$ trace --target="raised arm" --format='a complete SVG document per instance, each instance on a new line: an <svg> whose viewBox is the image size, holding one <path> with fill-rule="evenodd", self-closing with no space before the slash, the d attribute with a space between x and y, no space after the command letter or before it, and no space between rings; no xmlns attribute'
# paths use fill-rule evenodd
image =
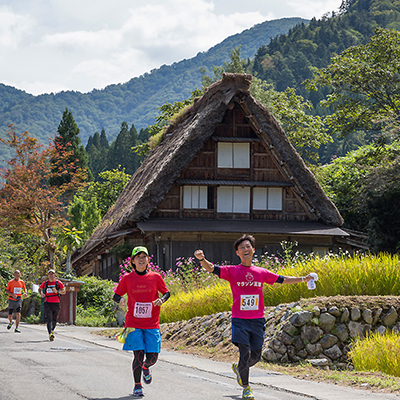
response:
<svg viewBox="0 0 400 400"><path fill-rule="evenodd" d="M209 272L213 272L214 270L214 265L205 258L203 250L199 249L194 252L194 256L199 260L201 265L205 270Z"/></svg>

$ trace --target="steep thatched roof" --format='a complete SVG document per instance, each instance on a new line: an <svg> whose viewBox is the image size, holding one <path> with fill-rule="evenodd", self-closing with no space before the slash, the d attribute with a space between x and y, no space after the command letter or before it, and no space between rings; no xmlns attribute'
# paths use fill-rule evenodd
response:
<svg viewBox="0 0 400 400"><path fill-rule="evenodd" d="M252 75L240 74L224 74L223 79L210 86L204 95L200 98L176 121L168 127L161 143L149 155L132 177L115 204L108 212L80 253L82 255L89 252L106 237L119 231L134 227L137 222L146 220L167 194L172 185L201 149L205 141L211 136L223 117L233 99L239 103L257 134L267 145L280 162L281 166L291 181L299 190L300 194L311 206L311 215L329 225L340 226L343 222L339 212L323 191L313 175L304 163L271 113L248 92Z"/></svg>

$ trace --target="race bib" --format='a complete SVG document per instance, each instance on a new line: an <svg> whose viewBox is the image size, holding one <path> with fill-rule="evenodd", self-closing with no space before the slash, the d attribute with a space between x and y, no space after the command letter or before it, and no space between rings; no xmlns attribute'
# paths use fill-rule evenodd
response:
<svg viewBox="0 0 400 400"><path fill-rule="evenodd" d="M14 293L15 295L19 295L22 294L22 288L18 287L15 287L14 289Z"/></svg>
<svg viewBox="0 0 400 400"><path fill-rule="evenodd" d="M240 302L240 310L244 311L257 310L259 309L259 295L241 295Z"/></svg>
<svg viewBox="0 0 400 400"><path fill-rule="evenodd" d="M134 317L139 318L151 318L152 314L152 304L151 302L145 303L137 302L135 303L134 312Z"/></svg>

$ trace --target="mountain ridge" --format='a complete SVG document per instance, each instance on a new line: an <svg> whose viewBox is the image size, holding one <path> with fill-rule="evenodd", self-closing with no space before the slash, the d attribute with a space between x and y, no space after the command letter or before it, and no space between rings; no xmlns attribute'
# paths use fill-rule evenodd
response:
<svg viewBox="0 0 400 400"><path fill-rule="evenodd" d="M293 17L263 22L238 34L233 35L206 51L198 53L195 57L157 68L123 83L109 85L102 89L94 89L90 92L66 91L35 96L14 87L0 84L0 136L3 137L8 125L12 123L18 132L27 131L34 137L45 143L53 138L62 116L63 111L67 108L71 111L80 130L82 142L86 143L89 136L104 128L111 141L117 135L122 122L135 125L138 130L154 123L154 118L158 113L157 108L166 102L173 102L188 98L193 90L201 85L200 67L208 70L214 65L218 66L229 60L231 50L241 44L241 56L248 58L253 57L259 47L269 42L271 38L287 31L298 23L309 23L305 19Z"/></svg>

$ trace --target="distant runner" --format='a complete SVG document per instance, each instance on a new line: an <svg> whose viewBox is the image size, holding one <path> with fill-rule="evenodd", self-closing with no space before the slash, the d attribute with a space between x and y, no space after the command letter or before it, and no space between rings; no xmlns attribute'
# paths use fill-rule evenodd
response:
<svg viewBox="0 0 400 400"><path fill-rule="evenodd" d="M49 341L54 341L55 337L54 331L56 326L57 322L58 315L60 311L60 295L64 295L66 293L66 289L63 283L56 279L56 274L54 269L50 269L48 272L48 280L45 281L40 285L39 292L42 298L44 298L44 316L47 323L47 328L49 336Z"/></svg>
<svg viewBox="0 0 400 400"><path fill-rule="evenodd" d="M238 384L243 387L242 399L255 399L249 384L249 369L261 359L265 330L264 306L263 293L263 284L266 283L271 285L275 283L288 284L307 282L313 278L310 274L305 277L295 277L281 276L263 268L254 266L252 262L255 251L255 238L250 235L244 235L234 242L234 247L241 262L239 265L220 266L214 265L206 259L202 250L196 250L194 254L204 268L230 283L233 298L232 313L232 341L239 349L239 363L232 363L232 369L236 375Z"/></svg>
<svg viewBox="0 0 400 400"><path fill-rule="evenodd" d="M17 333L21 333L19 326L21 318L22 299L22 295L27 296L26 287L24 281L20 279L22 273L18 270L14 270L14 279L9 281L6 287L6 292L8 295L8 314L9 324L7 325L7 329L10 330L13 324L13 314L15 310L16 316L16 324L14 332Z"/></svg>
<svg viewBox="0 0 400 400"><path fill-rule="evenodd" d="M122 305L126 300L122 297L127 293L128 300L127 304L128 308L125 321L125 333L123 350L129 351L133 351L134 355L132 366L134 382L133 396L138 397L144 396L141 381L142 372L144 383L150 384L152 380L152 375L149 368L157 362L161 347L161 338L159 322L160 307L170 297L170 293L167 288L160 274L148 270L149 256L147 248L142 246L138 246L133 249L130 262L133 269L131 273L124 275L115 291L114 300ZM163 297L158 297L160 293Z"/></svg>

